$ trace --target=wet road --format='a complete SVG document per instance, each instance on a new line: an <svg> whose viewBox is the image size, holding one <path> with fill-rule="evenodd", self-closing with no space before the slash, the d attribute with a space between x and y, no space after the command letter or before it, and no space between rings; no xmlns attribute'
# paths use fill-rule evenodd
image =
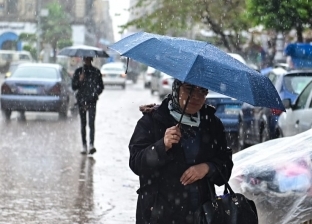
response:
<svg viewBox="0 0 312 224"><path fill-rule="evenodd" d="M5 124L0 116L0 133L1 137L0 146L1 151L0 158L0 196L1 200L0 207L0 224L20 223L86 223L95 224L99 223L110 224L134 223L136 200L136 192L138 185L138 179L128 167L128 143L135 125L141 115L138 109L139 105L148 103L159 102L158 95L152 96L148 90L143 88L143 84L140 79L137 84L128 83L126 90L122 90L118 87L107 87L101 96L97 106L95 145L98 151L92 158L80 155L81 143L79 132L79 118L70 117L66 120L59 120L57 114L51 113L26 113L26 121L21 120L18 113L12 113L11 122Z"/></svg>

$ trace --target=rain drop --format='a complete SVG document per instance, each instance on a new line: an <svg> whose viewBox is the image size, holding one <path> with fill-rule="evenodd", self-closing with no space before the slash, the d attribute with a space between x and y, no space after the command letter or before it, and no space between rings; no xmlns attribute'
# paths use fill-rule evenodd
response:
<svg viewBox="0 0 312 224"><path fill-rule="evenodd" d="M226 84L222 83L220 85L220 90L223 92L227 91L226 90Z"/></svg>

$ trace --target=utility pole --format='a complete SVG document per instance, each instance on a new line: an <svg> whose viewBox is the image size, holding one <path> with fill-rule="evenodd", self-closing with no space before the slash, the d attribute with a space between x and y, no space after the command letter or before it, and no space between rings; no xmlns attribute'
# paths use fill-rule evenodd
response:
<svg viewBox="0 0 312 224"><path fill-rule="evenodd" d="M37 14L36 12L37 16L37 62L38 62L40 58L41 46L40 47L41 41L41 1L43 0L37 0Z"/></svg>

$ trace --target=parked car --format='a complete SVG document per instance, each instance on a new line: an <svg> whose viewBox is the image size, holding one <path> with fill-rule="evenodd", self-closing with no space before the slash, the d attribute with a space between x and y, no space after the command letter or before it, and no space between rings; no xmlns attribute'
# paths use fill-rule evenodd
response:
<svg viewBox="0 0 312 224"><path fill-rule="evenodd" d="M249 146L272 139L276 138L280 136L280 130L278 127L277 122L279 117L283 111L262 107L255 107L246 103L243 103L240 114L239 119L240 123L239 128L239 151ZM312 70L287 70L280 68L274 68L267 76L272 82L280 96L281 99L290 99L293 104L297 97L308 83L312 80Z"/></svg>
<svg viewBox="0 0 312 224"><path fill-rule="evenodd" d="M160 83L159 81L161 77L161 72L159 70L155 69L155 71L151 73L151 82L150 86L151 94L154 94L154 92L158 91L159 87L159 83Z"/></svg>
<svg viewBox="0 0 312 224"><path fill-rule="evenodd" d="M10 65L10 63L20 61L33 62L33 59L29 51L23 51L5 50L0 50L0 72L3 73L7 73Z"/></svg>
<svg viewBox="0 0 312 224"><path fill-rule="evenodd" d="M288 136L292 136L305 131L312 128L312 80L304 89L300 94L294 104L291 103L291 99L288 98L283 100L284 105L287 111L288 112L283 112L280 116L278 120L278 126L280 130L280 137Z"/></svg>
<svg viewBox="0 0 312 224"><path fill-rule="evenodd" d="M158 94L160 99L163 99L164 97L172 92L172 86L174 79L173 77L168 75L168 74L161 72L160 74L160 78L158 80L158 90L157 88Z"/></svg>
<svg viewBox="0 0 312 224"><path fill-rule="evenodd" d="M224 126L227 138L227 142L229 147L230 147L235 151L237 150L238 146L238 141L239 119L239 114L242 104L242 102L224 95L215 92L209 91L209 92L206 98L206 104L211 105L215 107L216 111L215 115L221 120Z"/></svg>
<svg viewBox="0 0 312 224"><path fill-rule="evenodd" d="M125 64L123 65L127 65L127 77L126 75L127 80L131 80L134 84L137 83L138 78L141 73L141 64L138 62L130 58L125 57L121 57L121 62Z"/></svg>
<svg viewBox="0 0 312 224"><path fill-rule="evenodd" d="M234 53L229 53L227 54L231 56L242 63L246 65L247 64L245 60L241 55Z"/></svg>
<svg viewBox="0 0 312 224"><path fill-rule="evenodd" d="M152 78L153 76L156 77L160 74L160 71L159 71L154 68L149 66L145 72L143 73L144 87L146 88L150 88L151 86Z"/></svg>
<svg viewBox="0 0 312 224"><path fill-rule="evenodd" d="M43 111L58 112L61 117L66 117L70 109L73 112L77 112L77 108L74 106L76 101L74 92L71 86L71 78L64 68L58 64L32 63L25 63L18 66L18 68L14 71L10 77L6 78L1 87L1 96L0 100L1 104L1 110L3 115L6 120L9 120L11 115L12 111L18 111L22 112L29 111Z"/></svg>
<svg viewBox="0 0 312 224"><path fill-rule="evenodd" d="M126 68L125 64L122 62L110 62L112 63L107 63L102 66L100 70L103 78L104 85L118 85L125 89L126 85L127 75L125 74Z"/></svg>

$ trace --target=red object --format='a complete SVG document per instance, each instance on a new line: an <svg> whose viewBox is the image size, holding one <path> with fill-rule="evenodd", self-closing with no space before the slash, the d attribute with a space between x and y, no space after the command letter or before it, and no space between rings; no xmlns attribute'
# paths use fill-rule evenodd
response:
<svg viewBox="0 0 312 224"><path fill-rule="evenodd" d="M10 87L10 86L5 83L1 86L1 93L4 94L11 94L12 92L11 88Z"/></svg>
<svg viewBox="0 0 312 224"><path fill-rule="evenodd" d="M58 83L54 85L50 90L50 94L53 95L60 95L61 93L61 85Z"/></svg>
<svg viewBox="0 0 312 224"><path fill-rule="evenodd" d="M279 115L284 111L276 109L275 109L271 109L271 113L275 115Z"/></svg>
<svg viewBox="0 0 312 224"><path fill-rule="evenodd" d="M163 80L162 83L164 85L168 85L168 83L169 85L168 80Z"/></svg>

